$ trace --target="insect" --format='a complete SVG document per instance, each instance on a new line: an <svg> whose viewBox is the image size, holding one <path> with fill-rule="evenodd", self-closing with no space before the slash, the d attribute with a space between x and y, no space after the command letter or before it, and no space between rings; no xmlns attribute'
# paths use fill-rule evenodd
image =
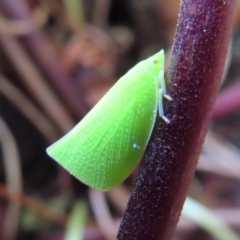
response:
<svg viewBox="0 0 240 240"><path fill-rule="evenodd" d="M142 157L154 126L158 108L160 117L167 123L170 122L164 114L163 107L163 97L171 101L171 97L166 94L166 90L164 76L164 50L160 51L147 59L140 62L126 73L108 92L82 120L68 133L46 150L48 154L65 168L73 175L84 183L99 190L108 190L116 186L125 180L130 174L136 166Z"/></svg>

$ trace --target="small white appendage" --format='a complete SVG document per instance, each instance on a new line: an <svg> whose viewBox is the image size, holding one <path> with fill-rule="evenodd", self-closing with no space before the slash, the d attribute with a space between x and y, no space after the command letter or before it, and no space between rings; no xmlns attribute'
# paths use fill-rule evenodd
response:
<svg viewBox="0 0 240 240"><path fill-rule="evenodd" d="M172 99L172 97L166 94L166 86L164 76L164 72L162 69L159 73L158 79L159 87L159 94L158 98L159 100L158 104L159 110L159 115L168 125L170 122L170 120L164 115L163 104L163 97L167 99L169 101L173 100Z"/></svg>

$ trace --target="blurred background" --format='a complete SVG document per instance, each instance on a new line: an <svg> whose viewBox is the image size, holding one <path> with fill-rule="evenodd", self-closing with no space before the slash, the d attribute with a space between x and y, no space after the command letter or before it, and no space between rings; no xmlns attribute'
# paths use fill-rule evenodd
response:
<svg viewBox="0 0 240 240"><path fill-rule="evenodd" d="M22 0L0 0L0 152L0 239L9 240L19 239L73 240L82 239L86 240L115 239L119 224L125 208L137 170L128 178L124 184L111 191L103 193L89 188L74 178L54 161L47 156L44 149L70 130L88 112L116 81L123 74L137 62L164 48L167 60L167 67L178 16L180 0ZM237 5L232 42L228 57L222 86L213 113L213 117L196 173L189 192L190 196L224 221L228 229L240 232L240 79L240 9ZM175 233L175 239L193 240L202 239L215 239L210 231L190 219L184 212ZM206 221L206 215L199 216Z"/></svg>

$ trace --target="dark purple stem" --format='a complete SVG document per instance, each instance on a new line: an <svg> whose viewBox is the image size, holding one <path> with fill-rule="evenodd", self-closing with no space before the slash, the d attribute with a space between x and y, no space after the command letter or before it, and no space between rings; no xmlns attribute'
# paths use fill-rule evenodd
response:
<svg viewBox="0 0 240 240"><path fill-rule="evenodd" d="M168 94L172 96L173 101L166 103L165 110L167 117L172 121L168 125L162 121L158 127L157 132L147 149L144 162L138 176L119 230L117 239L124 240L130 239L143 240L167 240L171 239L180 215L182 208L199 156L211 116L213 106L221 80L228 49L232 26L235 0L182 0L180 12L168 74L169 84Z"/></svg>

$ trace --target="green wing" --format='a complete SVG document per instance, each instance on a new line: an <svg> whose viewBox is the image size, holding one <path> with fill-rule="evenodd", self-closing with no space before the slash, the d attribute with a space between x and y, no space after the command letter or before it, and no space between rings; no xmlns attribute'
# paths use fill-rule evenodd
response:
<svg viewBox="0 0 240 240"><path fill-rule="evenodd" d="M152 67L142 61L138 64L117 82L114 86L100 101L81 122L66 135L47 149L48 154L57 161L72 174L86 184L101 190L107 190L112 188L124 181L133 170L142 157L154 125L157 111L158 93L158 84L156 71L149 71Z"/></svg>

